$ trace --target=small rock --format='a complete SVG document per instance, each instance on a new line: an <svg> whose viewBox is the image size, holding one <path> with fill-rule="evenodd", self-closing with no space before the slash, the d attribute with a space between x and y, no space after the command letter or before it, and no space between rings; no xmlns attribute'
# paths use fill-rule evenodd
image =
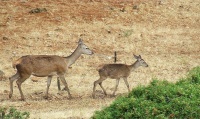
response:
<svg viewBox="0 0 200 119"><path fill-rule="evenodd" d="M7 90L2 91L7 94L8 93L10 92Z"/></svg>
<svg viewBox="0 0 200 119"><path fill-rule="evenodd" d="M133 9L137 10L135 9L138 9L138 7L139 6L135 5L134 4Z"/></svg>
<svg viewBox="0 0 200 119"><path fill-rule="evenodd" d="M36 9L32 9L29 13L36 13L47 12L47 9L45 8L34 8Z"/></svg>
<svg viewBox="0 0 200 119"><path fill-rule="evenodd" d="M3 40L9 40L9 38L5 37L3 37Z"/></svg>

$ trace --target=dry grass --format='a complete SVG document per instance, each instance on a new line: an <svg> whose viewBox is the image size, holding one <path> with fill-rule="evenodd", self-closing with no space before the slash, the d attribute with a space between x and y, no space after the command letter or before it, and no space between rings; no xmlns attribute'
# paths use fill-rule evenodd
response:
<svg viewBox="0 0 200 119"><path fill-rule="evenodd" d="M0 81L0 106L14 106L18 109L31 112L31 118L88 118L92 115L94 111L100 109L105 106L110 104L115 98L107 97L103 97L98 91L99 99L92 99L91 97L93 82L99 78L96 68L101 64L113 62L112 56L115 50L118 54L118 62L123 63L130 64L134 62L132 54L141 54L145 61L149 64L150 68L140 68L136 71L132 73L128 80L131 88L133 88L139 85L147 85L153 78L157 78L174 82L185 75L188 70L200 64L200 42L199 37L200 27L200 2L197 0L174 1L170 0L155 0L151 1L143 0L117 0L114 2L111 0L72 0L62 1L64 0L51 1L21 0L17 2L12 0L4 0L0 2L0 50L1 56L0 61L1 63L0 68L8 78L16 72L11 65L12 61L24 55L31 54L54 54L62 56L68 56L75 48L79 37L83 38L84 42L96 53L92 56L88 56L84 55L75 63L66 76L72 95L74 99L68 101L66 92L57 92L56 80L53 81L50 90L50 100L44 100L43 96L46 89L46 78L41 78L31 77L31 79L35 79L39 82L32 82L32 80L25 81L21 86L28 101L24 102L17 101L20 97L18 90L15 83L13 100L8 99L9 88L9 84L8 80L4 80ZM110 94L115 84L115 80L106 80L103 84ZM127 90L123 81L121 81L117 92L118 95L125 94ZM46 8L47 12L38 13L32 14L28 12L35 8ZM101 90L98 86L97 90Z"/></svg>

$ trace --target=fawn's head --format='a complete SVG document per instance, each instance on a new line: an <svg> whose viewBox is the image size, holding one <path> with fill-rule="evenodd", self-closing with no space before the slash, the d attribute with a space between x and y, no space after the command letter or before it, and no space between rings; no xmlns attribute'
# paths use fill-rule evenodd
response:
<svg viewBox="0 0 200 119"><path fill-rule="evenodd" d="M138 56L134 55L134 58L138 60L136 62L138 66L148 67L148 64L142 59L140 55Z"/></svg>
<svg viewBox="0 0 200 119"><path fill-rule="evenodd" d="M78 47L79 47L82 54L92 55L94 53L83 43L82 39L79 39L78 43Z"/></svg>

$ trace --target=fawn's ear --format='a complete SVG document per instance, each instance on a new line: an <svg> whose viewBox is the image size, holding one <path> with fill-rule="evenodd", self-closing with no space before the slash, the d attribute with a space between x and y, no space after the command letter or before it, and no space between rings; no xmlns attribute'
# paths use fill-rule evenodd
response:
<svg viewBox="0 0 200 119"><path fill-rule="evenodd" d="M136 59L140 58L134 54L133 54L135 59Z"/></svg>
<svg viewBox="0 0 200 119"><path fill-rule="evenodd" d="M137 56L134 54L133 54L135 59L141 59L141 55Z"/></svg>
<svg viewBox="0 0 200 119"><path fill-rule="evenodd" d="M81 44L83 44L83 40L80 38L78 42L79 46Z"/></svg>

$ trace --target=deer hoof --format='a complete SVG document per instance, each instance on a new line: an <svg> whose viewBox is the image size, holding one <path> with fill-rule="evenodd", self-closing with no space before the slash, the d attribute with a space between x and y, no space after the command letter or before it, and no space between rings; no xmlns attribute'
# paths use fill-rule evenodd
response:
<svg viewBox="0 0 200 119"><path fill-rule="evenodd" d="M13 97L12 96L12 94L9 94L9 98Z"/></svg>
<svg viewBox="0 0 200 119"><path fill-rule="evenodd" d="M25 101L25 98L21 98L20 101Z"/></svg>
<svg viewBox="0 0 200 119"><path fill-rule="evenodd" d="M44 96L44 99L48 99L48 96Z"/></svg>

